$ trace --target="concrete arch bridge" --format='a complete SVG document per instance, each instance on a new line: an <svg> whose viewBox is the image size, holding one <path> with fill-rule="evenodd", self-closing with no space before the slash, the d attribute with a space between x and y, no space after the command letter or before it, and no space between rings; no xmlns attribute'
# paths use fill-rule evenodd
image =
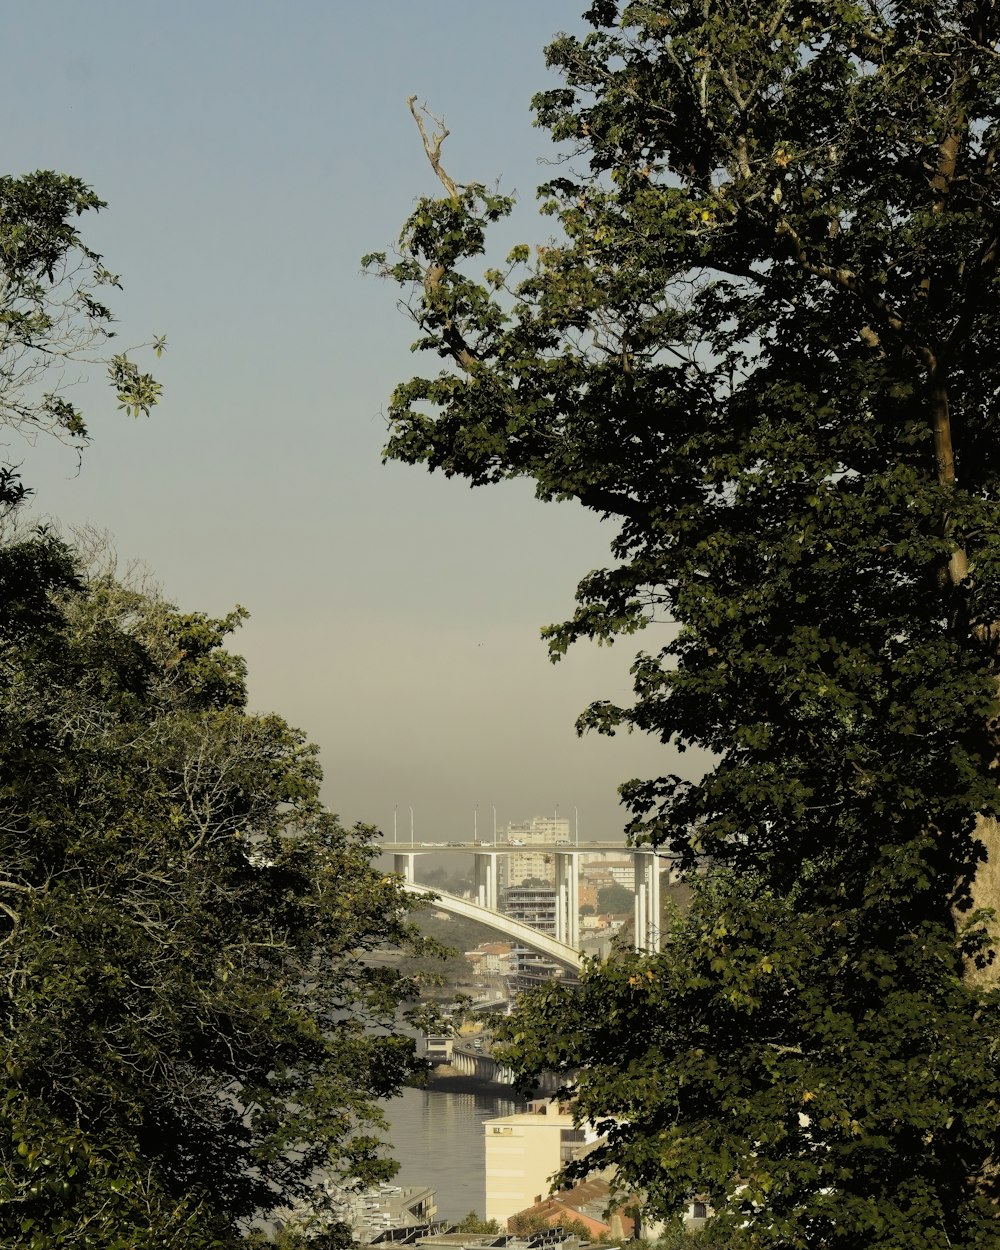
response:
<svg viewBox="0 0 1000 1250"><path fill-rule="evenodd" d="M426 844L396 845L384 848L394 854L394 871L402 878L404 890L414 895L435 895L439 908L481 922L576 973L580 966L579 855L607 851L632 856L634 867L634 942L636 951L653 952L660 950L660 867L658 855L648 848L622 847L616 844L587 844L583 847L560 844L530 848L552 855L555 867L556 915L555 935L548 935L499 911L498 862L500 856L519 853L523 848L505 844L452 844L430 847ZM470 901L415 882L415 856L433 854L435 850L452 854L465 852L474 855L474 896Z"/></svg>
<svg viewBox="0 0 1000 1250"><path fill-rule="evenodd" d="M582 956L575 948L527 924L486 908L477 903L404 879L403 890L409 894L434 897L436 906L452 914L477 921L515 940L521 945L534 950L563 966L574 971L578 970Z"/></svg>

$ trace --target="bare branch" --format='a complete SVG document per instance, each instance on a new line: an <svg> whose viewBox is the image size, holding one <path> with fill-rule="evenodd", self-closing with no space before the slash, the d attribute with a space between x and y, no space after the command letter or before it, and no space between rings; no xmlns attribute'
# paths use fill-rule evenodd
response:
<svg viewBox="0 0 1000 1250"><path fill-rule="evenodd" d="M425 104L417 106L417 96L413 95L406 101L420 132L425 152L432 168L451 198L456 201L459 199L459 187L444 170L440 160L441 146L450 133L443 120L430 113ZM428 134L424 121L425 116L435 125L432 134Z"/></svg>

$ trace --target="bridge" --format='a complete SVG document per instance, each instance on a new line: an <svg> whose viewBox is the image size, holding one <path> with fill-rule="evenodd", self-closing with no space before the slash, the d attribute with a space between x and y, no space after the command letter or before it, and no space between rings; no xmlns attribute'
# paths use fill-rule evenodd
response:
<svg viewBox="0 0 1000 1250"><path fill-rule="evenodd" d="M509 1086L514 1085L514 1073L512 1069L495 1058L492 1052L492 1039L485 1034L474 1040L466 1038L440 1035L425 1039L426 1047L423 1056L433 1063L445 1063L458 1074L464 1076L471 1076L486 1083ZM545 1072L538 1077L535 1087L538 1093L554 1093L564 1081L559 1073Z"/></svg>
<svg viewBox="0 0 1000 1250"><path fill-rule="evenodd" d="M435 905L452 914L475 920L517 940L520 944L540 952L556 962L575 971L579 966L581 955L574 947L523 922L504 915L473 902L404 878L403 887L405 892L416 895L433 895L436 901Z"/></svg>
<svg viewBox="0 0 1000 1250"><path fill-rule="evenodd" d="M383 844L383 852L394 855L394 870L403 880L405 891L412 894L435 895L441 909L481 922L575 971L580 963L579 884L579 857L586 854L613 853L632 857L634 868L634 947L639 952L657 952L660 948L660 873L657 853L647 847L622 846L614 843L554 844L521 846L508 843L409 843ZM551 855L555 863L556 929L554 937L499 912L498 858L527 852ZM415 882L415 857L434 853L471 854L474 858L474 899L463 899Z"/></svg>

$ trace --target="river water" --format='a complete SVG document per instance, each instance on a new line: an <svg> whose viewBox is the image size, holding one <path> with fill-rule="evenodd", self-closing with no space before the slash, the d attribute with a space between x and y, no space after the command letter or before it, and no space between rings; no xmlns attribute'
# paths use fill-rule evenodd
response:
<svg viewBox="0 0 1000 1250"><path fill-rule="evenodd" d="M485 1207L485 1142L483 1124L485 1120L524 1110L524 1105L513 1098L487 1094L406 1088L400 1097L383 1104L391 1126L388 1136L392 1155L401 1165L393 1183L403 1185L428 1185L437 1191L438 1218L459 1220L473 1209L482 1217Z"/></svg>

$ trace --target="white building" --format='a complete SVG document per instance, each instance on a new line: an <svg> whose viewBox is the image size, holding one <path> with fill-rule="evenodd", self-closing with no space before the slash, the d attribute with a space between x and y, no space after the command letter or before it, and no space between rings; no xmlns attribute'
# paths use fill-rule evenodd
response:
<svg viewBox="0 0 1000 1250"><path fill-rule="evenodd" d="M634 864L631 858L613 858L607 853L600 856L588 857L588 860L581 869L581 875L584 879L602 882L609 880L632 890L634 884Z"/></svg>

